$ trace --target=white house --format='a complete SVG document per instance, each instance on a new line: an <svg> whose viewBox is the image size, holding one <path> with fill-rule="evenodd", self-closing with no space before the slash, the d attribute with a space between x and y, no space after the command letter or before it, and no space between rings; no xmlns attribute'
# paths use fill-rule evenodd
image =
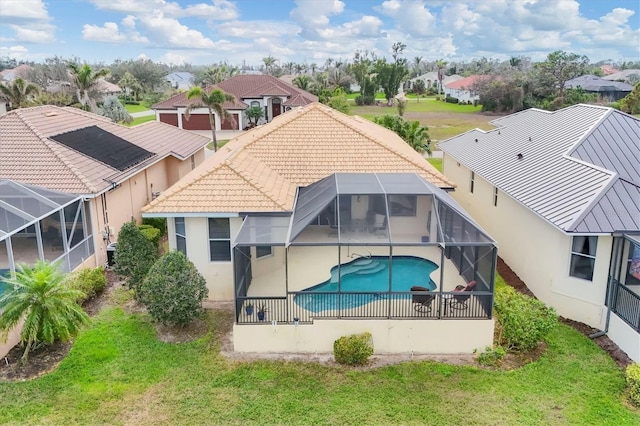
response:
<svg viewBox="0 0 640 426"><path fill-rule="evenodd" d="M238 136L143 209L143 217L168 217L169 248L184 252L206 279L210 299L235 301L234 349L243 352L331 352L333 341L344 334L371 331L377 352L468 353L491 344L493 333L492 300L497 249L492 239L445 193L454 185L393 132L367 120L348 116L318 102L277 117L274 121ZM456 294L454 288L469 282L468 291Z"/></svg>
<svg viewBox="0 0 640 426"><path fill-rule="evenodd" d="M539 299L556 308L560 315L579 321L606 332L634 361L640 361L640 212L640 119L613 109L590 105L576 105L553 112L531 109L492 121L498 127L492 131L473 130L438 144L444 153L444 173L460 185L453 196L498 241L501 255Z"/></svg>
<svg viewBox="0 0 640 426"><path fill-rule="evenodd" d="M473 89L473 85L485 76L479 75L473 75L468 77L461 79L444 83L444 90L445 96L450 97L457 98L459 102L473 102L479 100L479 96Z"/></svg>

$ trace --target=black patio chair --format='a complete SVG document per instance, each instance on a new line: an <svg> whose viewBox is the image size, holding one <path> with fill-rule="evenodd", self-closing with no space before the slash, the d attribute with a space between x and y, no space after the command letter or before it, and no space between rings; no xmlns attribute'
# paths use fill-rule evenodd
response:
<svg viewBox="0 0 640 426"><path fill-rule="evenodd" d="M421 286L412 286L410 290L412 294L412 302L415 310L419 312L430 312L432 303L436 296L433 292L426 288Z"/></svg>
<svg viewBox="0 0 640 426"><path fill-rule="evenodd" d="M472 291L476 284L475 280L469 282L466 286L460 285L455 287L453 296L450 301L451 308L456 309L466 309L468 306L468 300L470 296L470 292Z"/></svg>

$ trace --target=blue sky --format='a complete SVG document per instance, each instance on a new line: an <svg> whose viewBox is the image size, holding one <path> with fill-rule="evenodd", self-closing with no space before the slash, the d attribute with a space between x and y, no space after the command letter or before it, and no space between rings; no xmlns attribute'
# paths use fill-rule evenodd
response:
<svg viewBox="0 0 640 426"><path fill-rule="evenodd" d="M357 50L370 50L381 56L388 56L393 42L400 41L408 45L405 54L408 58L463 60L484 57L502 59L523 55L541 61L550 51L563 50L587 55L592 60L640 60L640 1L634 0L282 0L0 0L0 56L39 61L51 56L76 57L86 61L110 63L116 59L146 58L170 64L190 63L196 65L226 61L232 64L260 65L264 57L271 55L283 63L288 61L323 64L327 58L349 60Z"/></svg>

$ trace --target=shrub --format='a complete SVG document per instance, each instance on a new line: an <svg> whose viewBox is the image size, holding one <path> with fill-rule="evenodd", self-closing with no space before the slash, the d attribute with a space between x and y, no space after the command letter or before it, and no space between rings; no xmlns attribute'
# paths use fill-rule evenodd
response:
<svg viewBox="0 0 640 426"><path fill-rule="evenodd" d="M496 289L495 300L495 312L498 323L498 336L497 343L509 349L525 351L534 349L556 325L558 317L554 309L546 307L541 301L517 292L513 287L504 287Z"/></svg>
<svg viewBox="0 0 640 426"><path fill-rule="evenodd" d="M490 347L486 347L484 352L478 354L477 360L479 364L487 366L491 366L496 367L501 364L503 359L506 354L506 350L501 346L497 346L494 348Z"/></svg>
<svg viewBox="0 0 640 426"><path fill-rule="evenodd" d="M115 266L114 268L115 272L126 277L129 288L135 290L135 297L138 298L138 289L147 273L157 259L157 246L152 243L138 228L134 222L128 222L123 225L118 235L118 239L114 256Z"/></svg>
<svg viewBox="0 0 640 426"><path fill-rule="evenodd" d="M448 97L445 98L445 102L449 103L458 104L459 102L458 98L448 96Z"/></svg>
<svg viewBox="0 0 640 426"><path fill-rule="evenodd" d="M140 105L140 102L139 101L131 100L126 100L124 103L128 105Z"/></svg>
<svg viewBox="0 0 640 426"><path fill-rule="evenodd" d="M640 407L640 363L635 363L628 366L626 370L626 380L629 390L630 399L636 406Z"/></svg>
<svg viewBox="0 0 640 426"><path fill-rule="evenodd" d="M356 105L361 106L365 105L364 104L364 97L361 95L357 95L354 100Z"/></svg>
<svg viewBox="0 0 640 426"><path fill-rule="evenodd" d="M159 258L151 269L140 287L140 300L144 304L155 321L165 324L186 325L203 313L202 301L209 295L205 280L193 264L181 252L173 251Z"/></svg>
<svg viewBox="0 0 640 426"><path fill-rule="evenodd" d="M79 290L82 294L77 299L77 303L82 304L87 300L91 299L104 290L106 286L107 281L104 269L101 266L96 268L87 268L74 272L67 276L65 283L71 289Z"/></svg>
<svg viewBox="0 0 640 426"><path fill-rule="evenodd" d="M144 225L138 225L138 228L145 237L151 241L156 248L158 246L161 236L161 231L151 225L142 224Z"/></svg>
<svg viewBox="0 0 640 426"><path fill-rule="evenodd" d="M372 337L369 331L361 334L356 334L348 336L343 336L334 342L334 356L337 363L349 365L364 365L368 362L368 358L372 355L374 351Z"/></svg>
<svg viewBox="0 0 640 426"><path fill-rule="evenodd" d="M142 220L142 224L145 225L149 225L159 230L161 234L160 237L161 238L166 235L167 229L167 223L166 218L159 218L153 217L155 218L143 218Z"/></svg>

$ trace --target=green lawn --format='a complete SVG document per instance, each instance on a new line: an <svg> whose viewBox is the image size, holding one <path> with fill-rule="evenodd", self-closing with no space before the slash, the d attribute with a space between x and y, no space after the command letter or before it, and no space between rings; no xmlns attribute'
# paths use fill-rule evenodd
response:
<svg viewBox="0 0 640 426"><path fill-rule="evenodd" d="M243 362L227 360L219 352L221 330L231 326L231 314L214 310L208 313L209 334L195 342L173 345L159 342L147 315L126 313L118 306L105 308L77 338L71 352L54 372L35 380L17 383L0 383L0 425L45 424L85 425L104 424L166 425L185 424L323 424L346 425L382 424L433 425L457 424L480 425L640 425L640 411L626 407L622 395L624 384L623 373L597 345L567 326L559 325L550 335L547 353L539 360L515 371L489 371L470 366L457 366L429 361L415 361L368 370L359 370L311 363L276 361ZM124 299L121 291L116 294L120 304Z"/></svg>
<svg viewBox="0 0 640 426"><path fill-rule="evenodd" d="M435 167L438 171L442 172L443 170L442 164L443 162L442 158L427 158L427 161Z"/></svg>
<svg viewBox="0 0 640 426"><path fill-rule="evenodd" d="M125 125L129 126L134 126L147 122L156 120L155 119L155 115L150 115L152 116L146 116L135 118L134 118L132 122L128 124Z"/></svg>
<svg viewBox="0 0 640 426"><path fill-rule="evenodd" d="M146 104L142 104L138 105L126 104L124 105L126 109L130 114L133 113L139 112L146 111L150 109Z"/></svg>
<svg viewBox="0 0 640 426"><path fill-rule="evenodd" d="M218 149L219 149L223 147L229 140L219 140L217 141ZM213 141L212 141L207 144L207 149L212 150L214 149L214 145Z"/></svg>

